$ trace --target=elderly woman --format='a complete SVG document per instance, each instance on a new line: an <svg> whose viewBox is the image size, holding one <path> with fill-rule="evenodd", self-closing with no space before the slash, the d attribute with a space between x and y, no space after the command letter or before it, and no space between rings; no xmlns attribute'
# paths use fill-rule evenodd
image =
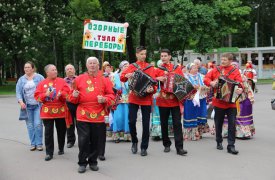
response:
<svg viewBox="0 0 275 180"><path fill-rule="evenodd" d="M25 74L19 78L19 79L16 85L16 94L17 100L21 107L19 120L25 120L27 127L29 138L31 145L31 146L30 150L33 151L37 149L37 150L42 151L43 149L42 145L43 145L42 139L43 133L43 129L42 122L40 118L40 106L39 102L36 101L34 97L34 93L37 86L40 81L44 80L43 76L35 72L35 66L33 62L29 61L25 63L24 68Z"/></svg>
<svg viewBox="0 0 275 180"><path fill-rule="evenodd" d="M49 161L53 158L54 148L54 122L56 127L57 133L59 152L58 150L58 155L64 154L64 148L66 131L65 112L65 107L66 97L69 93L70 89L64 79L57 77L57 70L55 66L51 64L45 66L45 70L47 78L39 83L36 90L34 95L35 99L43 104L41 108L40 117L43 121L45 128L45 138L46 154L45 161Z"/></svg>
<svg viewBox="0 0 275 180"><path fill-rule="evenodd" d="M114 74L114 87L117 91L117 93L121 93L121 98L118 103L119 103L116 109L113 113L113 137L116 143L120 142L120 138L122 138L126 141L130 141L131 139L129 127L129 121L128 116L129 112L128 103L128 99L129 91L128 82L124 83L120 81L120 76L122 71L126 69L129 65L129 61L123 61L119 64L120 72Z"/></svg>
<svg viewBox="0 0 275 180"><path fill-rule="evenodd" d="M200 102L195 103L196 98L195 100L196 95L193 99L186 100L184 103L184 131L183 129L184 138L190 140L198 140L202 137L202 133L207 132L209 131L209 127L207 123L207 118L206 97L207 91L206 93L206 88L203 82L203 75L198 72L198 66L192 63L187 65L187 69L189 73L186 76L186 77L198 91L199 101Z"/></svg>

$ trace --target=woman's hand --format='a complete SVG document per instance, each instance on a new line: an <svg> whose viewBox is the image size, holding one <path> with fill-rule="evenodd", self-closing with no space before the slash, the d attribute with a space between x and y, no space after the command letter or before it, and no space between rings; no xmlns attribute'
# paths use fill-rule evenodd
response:
<svg viewBox="0 0 275 180"><path fill-rule="evenodd" d="M26 109L26 106L24 102L22 101L19 102L19 103L21 107L21 109Z"/></svg>

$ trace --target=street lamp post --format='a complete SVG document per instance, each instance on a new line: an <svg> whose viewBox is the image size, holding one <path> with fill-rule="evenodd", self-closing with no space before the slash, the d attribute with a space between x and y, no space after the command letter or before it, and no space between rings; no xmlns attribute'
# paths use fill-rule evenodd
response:
<svg viewBox="0 0 275 180"><path fill-rule="evenodd" d="M255 26L255 47L258 47L258 24L256 21Z"/></svg>

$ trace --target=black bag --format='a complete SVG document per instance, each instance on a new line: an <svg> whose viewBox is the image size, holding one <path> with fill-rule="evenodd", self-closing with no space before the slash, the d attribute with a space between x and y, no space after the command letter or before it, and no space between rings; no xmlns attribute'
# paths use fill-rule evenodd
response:
<svg viewBox="0 0 275 180"><path fill-rule="evenodd" d="M271 99L271 104L272 110L275 110L275 98L273 99Z"/></svg>

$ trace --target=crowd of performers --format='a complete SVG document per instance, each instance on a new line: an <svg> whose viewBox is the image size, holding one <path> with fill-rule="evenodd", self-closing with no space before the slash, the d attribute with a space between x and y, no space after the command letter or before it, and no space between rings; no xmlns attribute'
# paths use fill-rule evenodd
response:
<svg viewBox="0 0 275 180"><path fill-rule="evenodd" d="M176 153L184 156L188 153L184 148L184 141L189 140L195 141L203 138L203 134L211 131L216 136L217 150L223 150L223 136L228 138L227 152L233 154L239 154L235 147L235 138L251 138L255 133L252 108L254 101L255 84L257 80L257 75L251 62L247 63L243 71L238 67L238 63L234 62L232 54L223 54L221 58L221 64L217 66L214 62L208 63L206 68L198 58L186 66L175 65L170 62L172 53L167 49L161 49L160 54L160 59L155 66L146 62L146 47L136 47L136 62L131 64L125 60L120 63L117 71L113 72L113 68L108 62L104 62L101 69L97 57L89 57L86 62L87 72L76 77L74 66L70 64L65 67L66 78L59 78L55 65L50 64L45 67L46 78L36 72L33 62L26 62L24 66L25 75L19 78L16 87L17 100L20 105L20 121L25 119L31 146L30 151L38 150L43 151L43 121L44 127L44 139L46 150L46 161L52 160L54 153L54 123L57 131L58 155L64 155L65 138L67 132L67 148L73 147L76 141L75 127L77 129L79 153L78 155L79 173L85 173L87 164L93 172L98 170L97 159L105 160L105 154L106 138L111 137L116 144L122 141L132 142L131 150L134 155L140 150L140 156L147 156L150 136L155 140L162 140L165 154L170 152L171 144L170 136L174 137ZM142 136L140 145L137 135L136 122L140 111L142 122ZM214 124L210 129L207 121L208 113L213 110ZM234 84L234 93L226 86L222 86L222 79ZM172 81L173 78L184 80L185 84L180 83L175 87L176 80ZM187 92L188 84L193 90L183 95L178 95L177 92ZM225 94L229 94L230 100L220 98ZM142 80L145 75L147 80ZM141 84L137 85L140 80Z"/></svg>

